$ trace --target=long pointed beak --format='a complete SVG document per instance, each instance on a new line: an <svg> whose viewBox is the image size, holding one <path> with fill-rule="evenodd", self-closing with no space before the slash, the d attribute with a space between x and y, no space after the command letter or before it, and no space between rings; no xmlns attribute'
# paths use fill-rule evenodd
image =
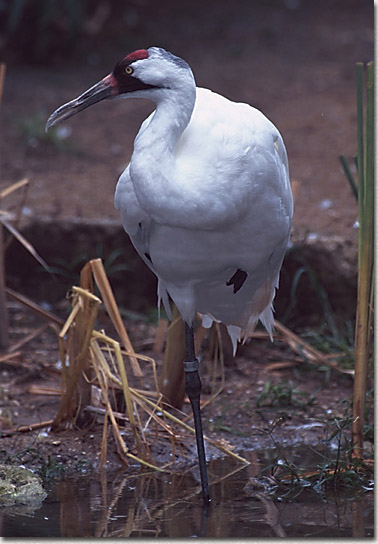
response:
<svg viewBox="0 0 378 544"><path fill-rule="evenodd" d="M90 106L104 99L111 98L117 95L117 84L112 74L110 74L82 94L77 98L63 105L51 114L46 124L45 130L48 132L49 128L69 118Z"/></svg>

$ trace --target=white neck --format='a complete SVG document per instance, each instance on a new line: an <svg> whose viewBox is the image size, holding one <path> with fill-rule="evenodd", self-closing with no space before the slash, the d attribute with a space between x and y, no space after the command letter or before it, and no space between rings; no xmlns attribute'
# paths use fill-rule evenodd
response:
<svg viewBox="0 0 378 544"><path fill-rule="evenodd" d="M143 124L134 142L134 150L130 164L130 173L136 195L141 206L151 218L160 221L174 212L176 206L175 195L180 193L183 189L180 185L180 180L175 178L175 159L174 154L177 143L183 132L189 123L194 107L196 96L196 88L193 80L193 85L184 85L179 88L154 90L151 97L156 103L156 109Z"/></svg>
<svg viewBox="0 0 378 544"><path fill-rule="evenodd" d="M154 90L154 94L152 98L156 104L156 108L152 115L147 122L143 124L134 142L134 151L138 153L142 152L147 154L147 156L152 158L157 156L161 161L161 153L164 148L169 152L173 153L177 142L183 132L189 123L195 103L196 95L196 89L193 84L193 87L182 89L164 89Z"/></svg>

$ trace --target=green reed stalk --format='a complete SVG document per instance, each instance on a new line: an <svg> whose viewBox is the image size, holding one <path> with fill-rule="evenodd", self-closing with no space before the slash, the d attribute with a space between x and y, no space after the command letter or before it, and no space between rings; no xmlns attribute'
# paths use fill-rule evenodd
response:
<svg viewBox="0 0 378 544"><path fill-rule="evenodd" d="M374 242L374 62L369 62L367 68L366 113L364 135L364 67L362 63L357 63L357 133L358 153L357 157L358 179L359 246L358 251L358 284L355 341L355 369L353 403L353 423L352 427L353 455L361 458L363 451L364 412L368 366L371 348L372 317L373 307L373 280L374 272L373 268Z"/></svg>

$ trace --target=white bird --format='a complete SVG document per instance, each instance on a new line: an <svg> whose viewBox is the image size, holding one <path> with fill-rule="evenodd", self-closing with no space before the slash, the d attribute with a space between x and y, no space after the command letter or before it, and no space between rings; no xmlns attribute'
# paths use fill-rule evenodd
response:
<svg viewBox="0 0 378 544"><path fill-rule="evenodd" d="M120 211L123 225L138 253L158 278L158 298L170 316L169 297L173 300L186 324L187 355L185 365L186 387L194 411L204 501L209 500L208 486L199 407L200 382L194 350L192 325L195 313L201 313L204 327L210 327L213 321L223 322L227 327L235 352L238 340L250 334L259 318L271 336L273 324L272 304L290 234L293 207L286 150L280 132L261 112L247 104L234 102L207 89L197 87L192 71L185 61L162 48L151 47L133 52L120 60L111 73L76 99L57 109L49 118L46 129L105 98L146 98L155 102L157 108L143 123L136 137L130 162L118 181L115 196L115 205Z"/></svg>

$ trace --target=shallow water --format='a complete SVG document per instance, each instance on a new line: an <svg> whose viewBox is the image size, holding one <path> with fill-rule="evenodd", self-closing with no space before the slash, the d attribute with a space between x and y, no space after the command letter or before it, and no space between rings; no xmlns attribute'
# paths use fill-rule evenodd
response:
<svg viewBox="0 0 378 544"><path fill-rule="evenodd" d="M329 495L325 496L308 489L301 490L293 496L272 496L264 489L249 491L245 486L250 477L255 475L263 462L265 467L270 455L269 451L258 453L248 452L251 465L241 466L228 458L217 459L209 462L210 491L213 499L209 508L203 507L195 468L180 474L148 473L131 475L120 472L110 475L105 472L68 478L51 484L47 497L39 508L33 512L21 507L0 510L0 534L5 537L191 537L200 536L209 538L214 537L242 538L257 537L372 537L374 527L374 510L373 493L369 492L359 497ZM304 464L311 461L311 450L307 449L294 452Z"/></svg>

